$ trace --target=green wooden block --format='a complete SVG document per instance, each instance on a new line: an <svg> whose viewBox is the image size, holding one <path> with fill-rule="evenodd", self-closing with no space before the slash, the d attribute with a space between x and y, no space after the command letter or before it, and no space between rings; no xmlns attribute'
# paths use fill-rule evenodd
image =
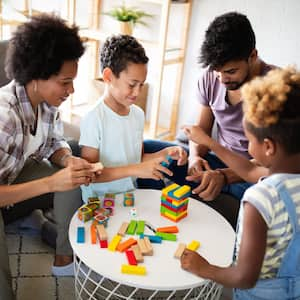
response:
<svg viewBox="0 0 300 300"><path fill-rule="evenodd" d="M163 240L175 241L177 240L177 236L174 234L170 233L156 232L156 236L160 236Z"/></svg>
<svg viewBox="0 0 300 300"><path fill-rule="evenodd" d="M139 235L144 233L145 223L145 221L138 221L137 223L136 234L137 234Z"/></svg>
<svg viewBox="0 0 300 300"><path fill-rule="evenodd" d="M137 221L133 220L131 220L130 224L128 226L126 233L131 235L135 234L136 229L137 225Z"/></svg>

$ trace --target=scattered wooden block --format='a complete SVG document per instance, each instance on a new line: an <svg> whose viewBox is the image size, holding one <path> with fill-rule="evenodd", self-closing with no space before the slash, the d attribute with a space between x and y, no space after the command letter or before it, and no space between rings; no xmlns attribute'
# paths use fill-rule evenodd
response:
<svg viewBox="0 0 300 300"><path fill-rule="evenodd" d="M186 247L186 244L182 243L179 243L178 247L174 255L174 257L180 259L180 258L182 255L182 254Z"/></svg>

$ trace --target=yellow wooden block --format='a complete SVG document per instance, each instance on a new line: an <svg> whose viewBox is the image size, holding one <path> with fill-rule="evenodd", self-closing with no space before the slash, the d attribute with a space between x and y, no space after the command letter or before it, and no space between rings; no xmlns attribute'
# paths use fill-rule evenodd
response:
<svg viewBox="0 0 300 300"><path fill-rule="evenodd" d="M172 184L168 186L163 189L162 190L162 194L168 195L168 192L173 190L179 187L179 185L175 183Z"/></svg>
<svg viewBox="0 0 300 300"><path fill-rule="evenodd" d="M187 249L194 251L196 251L200 246L200 242L195 240L193 240L189 245L188 243Z"/></svg>
<svg viewBox="0 0 300 300"><path fill-rule="evenodd" d="M188 193L189 191L190 193L191 187L187 185L183 185L182 187L178 189L173 193L175 197L180 198L184 195Z"/></svg>
<svg viewBox="0 0 300 300"><path fill-rule="evenodd" d="M128 265L123 264L121 267L121 271L122 273L138 275L145 275L146 273L146 268L144 266Z"/></svg>
<svg viewBox="0 0 300 300"><path fill-rule="evenodd" d="M111 251L116 251L116 249L121 239L121 236L119 235L115 235L110 243L109 242L108 249Z"/></svg>

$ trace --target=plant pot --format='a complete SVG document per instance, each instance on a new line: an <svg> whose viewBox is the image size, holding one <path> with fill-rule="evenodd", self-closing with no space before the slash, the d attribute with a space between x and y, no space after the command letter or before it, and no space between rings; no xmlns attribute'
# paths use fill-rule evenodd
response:
<svg viewBox="0 0 300 300"><path fill-rule="evenodd" d="M123 34L128 35L132 35L133 29L133 23L131 22L119 22L120 26L120 33Z"/></svg>

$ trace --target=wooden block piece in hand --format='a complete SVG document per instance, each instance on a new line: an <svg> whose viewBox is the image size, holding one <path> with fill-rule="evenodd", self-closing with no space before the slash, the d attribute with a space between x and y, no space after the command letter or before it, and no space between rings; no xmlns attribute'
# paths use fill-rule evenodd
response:
<svg viewBox="0 0 300 300"><path fill-rule="evenodd" d="M195 251L200 247L200 243L199 241L193 240L187 247L187 249L194 251Z"/></svg>
<svg viewBox="0 0 300 300"><path fill-rule="evenodd" d="M92 172L96 172L101 171L104 167L102 163L100 162L96 162L98 163L93 163L92 166Z"/></svg>
<svg viewBox="0 0 300 300"><path fill-rule="evenodd" d="M186 246L187 245L183 243L179 243L178 247L174 255L174 257L180 259L182 255L184 250L185 250Z"/></svg>

